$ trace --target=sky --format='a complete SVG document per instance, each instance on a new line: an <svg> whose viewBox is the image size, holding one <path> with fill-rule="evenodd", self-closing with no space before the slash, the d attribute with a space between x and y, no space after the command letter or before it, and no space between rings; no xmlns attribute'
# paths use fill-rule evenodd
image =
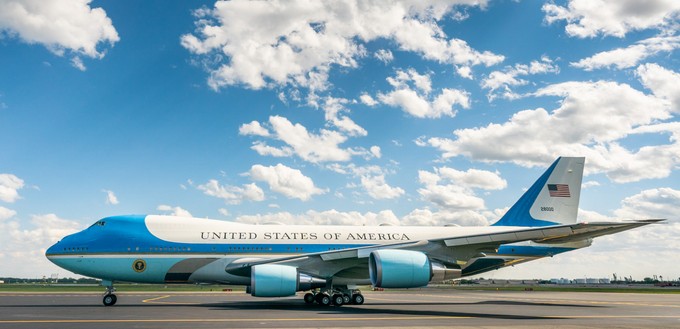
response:
<svg viewBox="0 0 680 329"><path fill-rule="evenodd" d="M482 275L497 278L609 277L613 276L680 278L680 2L674 0L558 1L427 0L423 1L178 1L0 0L0 276L38 277L54 275L73 276L45 260L44 251L63 236L86 227L101 217L123 214L168 214L251 223L374 225L489 225L496 221L558 156L586 156L586 167L578 221L615 221L667 217L666 223L596 239L593 247Z"/></svg>

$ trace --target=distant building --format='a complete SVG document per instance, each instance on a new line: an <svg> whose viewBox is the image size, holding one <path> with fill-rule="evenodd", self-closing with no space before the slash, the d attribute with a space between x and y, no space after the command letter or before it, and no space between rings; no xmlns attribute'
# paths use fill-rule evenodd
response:
<svg viewBox="0 0 680 329"><path fill-rule="evenodd" d="M553 284L558 284L562 285L566 284L570 284L572 282L568 279L564 278L554 278L549 281Z"/></svg>

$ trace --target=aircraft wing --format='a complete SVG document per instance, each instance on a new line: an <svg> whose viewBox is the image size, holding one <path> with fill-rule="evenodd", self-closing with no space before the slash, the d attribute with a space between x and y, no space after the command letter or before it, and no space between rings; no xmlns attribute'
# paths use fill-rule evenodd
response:
<svg viewBox="0 0 680 329"><path fill-rule="evenodd" d="M487 252L495 252L500 245L526 241L532 241L545 244L577 241L615 233L646 225L663 221L663 219L649 219L626 222L611 222L581 223L529 228L524 227L512 228L500 232L469 235L446 238L385 244L314 253L269 259L264 259L242 262L236 262L227 266L225 270L231 274L248 276L252 266L263 264L282 264L296 267L302 272L323 277L330 277L341 271L345 271L352 268L365 267L370 253L377 250L386 249L398 249L424 252L431 258L448 265L456 266L467 263L470 259L484 257Z"/></svg>

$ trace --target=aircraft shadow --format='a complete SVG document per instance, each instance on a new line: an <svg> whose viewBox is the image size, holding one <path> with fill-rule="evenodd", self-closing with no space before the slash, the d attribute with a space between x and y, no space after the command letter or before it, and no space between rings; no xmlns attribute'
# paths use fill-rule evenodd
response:
<svg viewBox="0 0 680 329"><path fill-rule="evenodd" d="M525 302L505 301L488 301L469 303L452 302L400 303L376 303L369 300L367 305L362 306L346 305L341 307L312 305L288 302L284 303L243 302L225 303L208 303L193 306L210 307L215 310L251 310L305 311L323 314L364 315L374 315L427 316L489 318L504 319L560 319L560 317L549 317L529 315L476 312L467 312L455 311L455 306L472 306L479 305L481 310L488 310L490 307L480 307L486 305L501 305L535 307L559 307L592 308L604 308L604 306ZM451 311L437 310L424 310L404 308L400 306L436 306L440 307L445 306L452 307ZM370 306L394 306L399 308L374 308Z"/></svg>
<svg viewBox="0 0 680 329"><path fill-rule="evenodd" d="M139 304L129 304L121 303L111 308L134 308L141 309L154 308L158 309L186 307L207 308L217 311L234 310L249 310L263 312L268 310L275 311L285 311L308 312L325 315L331 315L336 314L361 316L378 315L413 316L444 317L462 317L517 320L565 319L569 317L547 317L536 315L508 314L485 312L471 312L455 311L456 306L473 306L478 305L480 311L489 310L489 305L508 306L521 306L529 308L536 307L602 308L608 306L548 303L513 301L493 301L495 300L468 303L462 302L427 302L411 303L405 302L387 303L367 301L364 306L347 305L340 307L330 306L308 305L298 301L288 299L279 301L226 302L216 303L180 304L147 303ZM75 308L104 308L101 304L93 303L91 304L43 304L1 305L0 308L61 308L73 310ZM410 306L416 307L437 306L439 310L416 309L406 308ZM440 310L445 306L448 310Z"/></svg>

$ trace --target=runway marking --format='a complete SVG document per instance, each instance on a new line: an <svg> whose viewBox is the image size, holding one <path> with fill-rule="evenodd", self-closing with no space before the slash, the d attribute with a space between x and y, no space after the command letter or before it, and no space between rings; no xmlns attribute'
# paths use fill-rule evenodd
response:
<svg viewBox="0 0 680 329"><path fill-rule="evenodd" d="M144 303L146 303L162 299L167 298L172 296L170 295L163 295L165 296L161 296L153 298L145 299L141 301Z"/></svg>
<svg viewBox="0 0 680 329"><path fill-rule="evenodd" d="M143 303L156 304L160 304L181 305L198 305L202 303L182 302L175 302L159 301L159 300L167 298L172 297L172 295L163 295L165 296L161 296L153 298L142 300Z"/></svg>
<svg viewBox="0 0 680 329"><path fill-rule="evenodd" d="M195 319L65 319L35 320L0 320L0 324L17 324L21 323L26 324L53 323L180 323L178 322L193 323L226 322L273 322L330 321L383 321L388 320L392 321L407 320L427 320L450 319L465 319L480 318L484 316L420 316L398 317L391 316L387 317L342 317L320 318L273 318L269 319L237 318ZM657 318L680 319L680 315L584 315L566 316L564 315L550 315L537 317L537 319L553 320L558 319L565 320L578 318L593 319L653 319Z"/></svg>

